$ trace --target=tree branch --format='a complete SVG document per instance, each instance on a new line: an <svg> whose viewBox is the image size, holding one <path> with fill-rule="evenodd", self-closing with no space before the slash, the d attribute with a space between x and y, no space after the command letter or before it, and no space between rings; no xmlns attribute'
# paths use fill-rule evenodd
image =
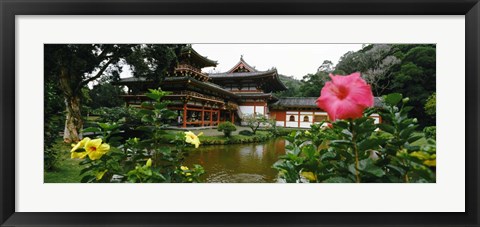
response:
<svg viewBox="0 0 480 227"><path fill-rule="evenodd" d="M100 70L96 75L81 82L79 84L76 88L75 91L75 93L79 91L79 90L90 82L95 80L102 76L104 72L108 67L113 62L116 57L114 55Z"/></svg>

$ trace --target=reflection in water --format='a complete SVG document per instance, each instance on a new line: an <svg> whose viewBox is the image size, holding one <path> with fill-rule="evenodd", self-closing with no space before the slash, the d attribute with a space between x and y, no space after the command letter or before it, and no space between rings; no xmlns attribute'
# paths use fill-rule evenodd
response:
<svg viewBox="0 0 480 227"><path fill-rule="evenodd" d="M271 167L278 159L279 156L285 154L285 139L278 138L261 144L244 144L222 145L217 145L201 146L197 149L191 150L185 162L188 167L194 164L199 164L203 166L206 172L202 177L205 182L232 183L257 183L276 182L277 171Z"/></svg>

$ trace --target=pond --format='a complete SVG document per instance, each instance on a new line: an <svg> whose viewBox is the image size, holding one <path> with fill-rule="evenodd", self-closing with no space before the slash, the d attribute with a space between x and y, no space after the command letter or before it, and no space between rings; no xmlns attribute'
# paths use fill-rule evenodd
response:
<svg viewBox="0 0 480 227"><path fill-rule="evenodd" d="M185 159L185 164L189 166L193 166L193 164L199 164L203 166L206 172L202 177L202 181L210 183L273 183L277 181L277 171L271 167L278 159L278 157L285 154L285 141L282 137L262 143L242 144L220 145L214 145L202 146L189 152L189 156Z"/></svg>

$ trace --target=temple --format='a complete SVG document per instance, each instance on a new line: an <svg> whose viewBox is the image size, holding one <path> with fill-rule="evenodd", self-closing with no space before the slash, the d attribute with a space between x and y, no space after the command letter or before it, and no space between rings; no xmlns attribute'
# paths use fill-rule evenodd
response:
<svg viewBox="0 0 480 227"><path fill-rule="evenodd" d="M279 79L276 68L265 71L259 71L247 64L242 58L232 69L224 73L208 74L202 72L202 68L216 66L217 62L209 59L196 52L190 45L182 50L177 65L165 78L160 84L141 78L132 77L124 78L114 84L127 86L128 94L122 96L128 105L139 107L143 101L149 100L144 93L150 88L156 88L160 86L162 90L172 92L164 98L170 101L168 108L177 112L177 127L217 126L220 122L229 121L236 124L241 124L241 118L247 114L267 114L268 103L277 101L272 92L281 91L287 89Z"/></svg>
<svg viewBox="0 0 480 227"><path fill-rule="evenodd" d="M176 122L171 124L181 128L200 127L213 127L222 122L229 121L240 126L244 116L261 114L276 120L277 126L289 127L308 128L311 124L328 119L327 113L317 107L315 103L316 97L296 98L276 98L272 93L288 89L281 81L275 67L265 71L261 71L249 65L241 56L239 62L226 72L209 74L202 72L203 68L217 66L217 62L201 55L189 45L183 49L178 57L178 63L172 72L168 73L162 82L158 83L141 78L131 77L122 79L114 84L127 86L129 94L121 96L125 99L127 105L139 107L143 101L149 100L144 94L150 88L156 88L161 87L162 90L172 92L163 99L170 101L168 108L177 112Z"/></svg>

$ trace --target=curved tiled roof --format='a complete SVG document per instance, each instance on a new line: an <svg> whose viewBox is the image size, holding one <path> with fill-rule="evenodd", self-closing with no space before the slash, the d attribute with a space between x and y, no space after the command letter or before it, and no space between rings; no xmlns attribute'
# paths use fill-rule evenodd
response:
<svg viewBox="0 0 480 227"><path fill-rule="evenodd" d="M279 100L271 105L270 108L274 109L283 108L317 108L319 109L315 101L319 98L317 97L288 97L284 98L279 98ZM382 98L380 97L374 97L374 106L377 107L381 107L382 105Z"/></svg>
<svg viewBox="0 0 480 227"><path fill-rule="evenodd" d="M217 66L218 62L210 59L209 59L205 56L200 55L199 53L194 50L191 46L187 46L182 50L181 55L187 55L192 58L194 58L197 62L201 63L203 67L213 67Z"/></svg>
<svg viewBox="0 0 480 227"><path fill-rule="evenodd" d="M248 77L254 77L269 76L277 73L276 69L272 69L272 70L265 71L245 72L236 72L232 73L228 72L220 73L216 73L208 74L209 77L213 79L216 78L232 78L243 77L241 78Z"/></svg>
<svg viewBox="0 0 480 227"><path fill-rule="evenodd" d="M266 92L287 90L287 88L280 80L276 69L272 69L267 71L243 72L227 73L229 72L223 73L219 73L207 74L214 83L223 84L228 83L232 79L236 79L240 80L245 79L258 79L267 78L268 82L264 83L263 88Z"/></svg>
<svg viewBox="0 0 480 227"><path fill-rule="evenodd" d="M253 67L251 66L243 60L243 55L242 55L239 62L233 67L231 69L227 71L227 73L231 73L233 72L241 66L243 65L245 69L246 68L249 72L256 72L257 70Z"/></svg>

